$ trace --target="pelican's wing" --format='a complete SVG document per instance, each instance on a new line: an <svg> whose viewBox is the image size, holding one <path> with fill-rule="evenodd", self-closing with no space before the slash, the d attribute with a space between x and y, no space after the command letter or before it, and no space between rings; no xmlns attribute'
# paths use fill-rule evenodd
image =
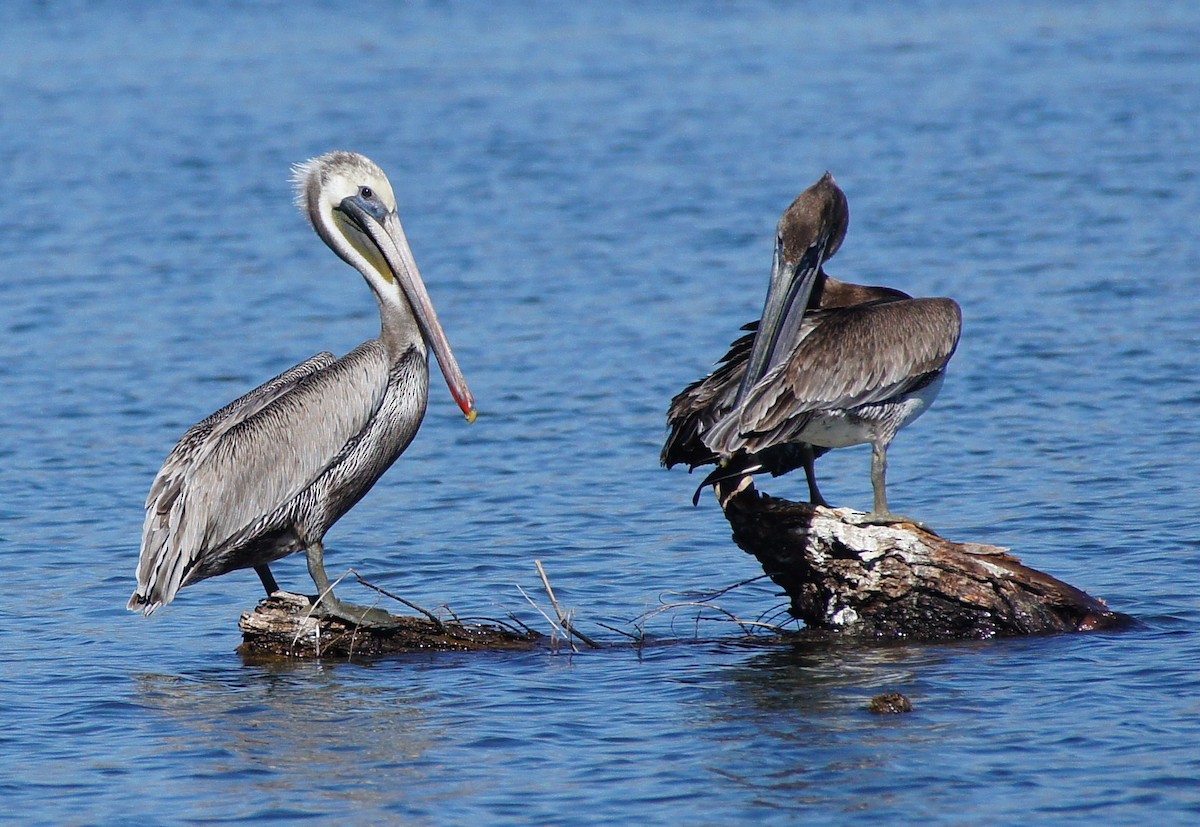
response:
<svg viewBox="0 0 1200 827"><path fill-rule="evenodd" d="M200 557L279 508L311 483L369 423L382 401L389 369L386 356L378 342L369 342L336 362L315 366L285 382L286 373L248 395L253 401L229 406L232 410L173 451L153 486L145 520L137 589L129 604L148 613L170 601Z"/></svg>
<svg viewBox="0 0 1200 827"><path fill-rule="evenodd" d="M716 369L705 377L690 384L672 399L667 415L670 432L660 456L661 464L668 468L680 463L686 463L692 468L716 461L716 455L703 443L703 435L732 409L759 323L754 321L741 328L750 332L734 341Z"/></svg>
<svg viewBox="0 0 1200 827"><path fill-rule="evenodd" d="M955 350L961 329L961 310L951 299L914 299L811 311L799 330L798 340L791 353L751 390L741 407L716 426L710 447L730 454L741 448L753 451L794 439L815 412L848 409L885 400L922 385L945 366Z"/></svg>
<svg viewBox="0 0 1200 827"><path fill-rule="evenodd" d="M151 487L145 503L147 509L158 502L174 500L178 487L197 456L202 454L229 428L260 410L308 376L332 364L336 360L332 353L322 352L300 363L226 405L187 430L165 460Z"/></svg>

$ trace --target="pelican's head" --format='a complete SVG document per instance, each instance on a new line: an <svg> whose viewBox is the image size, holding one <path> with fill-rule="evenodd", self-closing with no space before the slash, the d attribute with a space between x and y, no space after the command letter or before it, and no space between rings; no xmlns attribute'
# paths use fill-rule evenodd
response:
<svg viewBox="0 0 1200 827"><path fill-rule="evenodd" d="M395 214L397 209L395 197L389 181L381 169L369 159L356 153L340 151L326 154L297 165L293 169L298 205L314 229L337 254L361 272L378 290L377 277L388 283L394 282L394 276L381 251L363 225L373 223L382 226L389 213Z"/></svg>
<svg viewBox="0 0 1200 827"><path fill-rule="evenodd" d="M846 197L828 170L818 181L803 191L784 212L778 223L776 241L778 254L782 261L791 265L793 269L804 266L820 267L821 262L832 257L840 247L848 229L849 211Z"/></svg>
<svg viewBox="0 0 1200 827"><path fill-rule="evenodd" d="M385 307L397 307L410 312L423 338L433 350L452 394L470 422L475 420L476 412L473 397L453 354L423 282L398 217L395 195L385 173L371 160L357 153L338 151L319 156L295 166L293 171L298 205L320 237L343 259L362 274Z"/></svg>

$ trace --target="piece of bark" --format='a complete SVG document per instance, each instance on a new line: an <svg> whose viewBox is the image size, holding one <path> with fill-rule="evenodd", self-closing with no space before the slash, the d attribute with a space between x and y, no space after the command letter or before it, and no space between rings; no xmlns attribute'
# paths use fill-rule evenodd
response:
<svg viewBox="0 0 1200 827"><path fill-rule="evenodd" d="M865 514L847 509L832 509L778 499L758 492L743 480L743 489L717 486L736 544L759 560L765 572L790 598L790 614L803 620L809 629L834 630L860 637L928 639L975 638L1120 628L1134 623L1129 616L1110 610L1104 602L1046 574L1026 566L998 546L953 542L909 524L883 525L864 524Z"/></svg>
<svg viewBox="0 0 1200 827"><path fill-rule="evenodd" d="M455 621L435 621L428 618L392 615L396 625L386 627L356 626L336 618L312 615L310 597L280 591L263 599L252 612L244 612L239 621L244 640L238 650L242 655L296 658L371 656L430 651L530 650L544 645L545 637L533 631L520 632L491 625L468 624Z"/></svg>
<svg viewBox="0 0 1200 827"><path fill-rule="evenodd" d="M880 715L911 713L915 709L910 700L901 693L897 692L882 693L872 698L867 707L869 713Z"/></svg>

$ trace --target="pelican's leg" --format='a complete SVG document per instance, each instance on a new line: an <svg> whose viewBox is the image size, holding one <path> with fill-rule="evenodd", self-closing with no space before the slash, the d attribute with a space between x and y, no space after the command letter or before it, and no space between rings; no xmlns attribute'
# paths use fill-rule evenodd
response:
<svg viewBox="0 0 1200 827"><path fill-rule="evenodd" d="M323 562L323 543L318 541L310 544L306 550L307 565L311 577L318 590L318 594L315 603L316 614L335 617L355 625L378 626L389 626L396 624L389 613L381 609L365 607L343 602L336 598L333 592L333 587L326 574Z"/></svg>
<svg viewBox="0 0 1200 827"><path fill-rule="evenodd" d="M810 493L810 504L830 508L829 504L821 494L817 485L815 473L815 455L811 445L804 443L802 449L802 463L805 473Z"/></svg>
<svg viewBox="0 0 1200 827"><path fill-rule="evenodd" d="M268 565L254 566L255 573L259 576L268 596L272 595L280 589L268 566Z"/></svg>
<svg viewBox="0 0 1200 827"><path fill-rule="evenodd" d="M874 497L874 507L863 522L870 524L885 525L901 523L908 523L932 534L937 534L931 528L922 522L909 517L891 512L887 502L886 487L887 450L888 442L872 443L872 462L871 475Z"/></svg>
<svg viewBox="0 0 1200 827"><path fill-rule="evenodd" d="M874 500L872 515L881 518L892 517L887 501L886 486L886 473L887 465L886 452L887 444L874 443L872 451L871 480L873 488Z"/></svg>

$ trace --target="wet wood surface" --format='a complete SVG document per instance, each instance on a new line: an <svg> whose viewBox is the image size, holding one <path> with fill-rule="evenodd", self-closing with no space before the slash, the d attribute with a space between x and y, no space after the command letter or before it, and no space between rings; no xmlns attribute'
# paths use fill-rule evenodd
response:
<svg viewBox="0 0 1200 827"><path fill-rule="evenodd" d="M759 560L764 570L790 599L790 612L812 629L838 631L861 637L926 639L979 638L1121 628L1132 624L1132 618L1108 608L1103 601L1049 575L1024 565L1006 549L984 544L954 542L910 524L882 525L864 524L865 514L847 509L831 509L774 498L757 492L752 484L739 492L718 491L736 543Z"/></svg>

